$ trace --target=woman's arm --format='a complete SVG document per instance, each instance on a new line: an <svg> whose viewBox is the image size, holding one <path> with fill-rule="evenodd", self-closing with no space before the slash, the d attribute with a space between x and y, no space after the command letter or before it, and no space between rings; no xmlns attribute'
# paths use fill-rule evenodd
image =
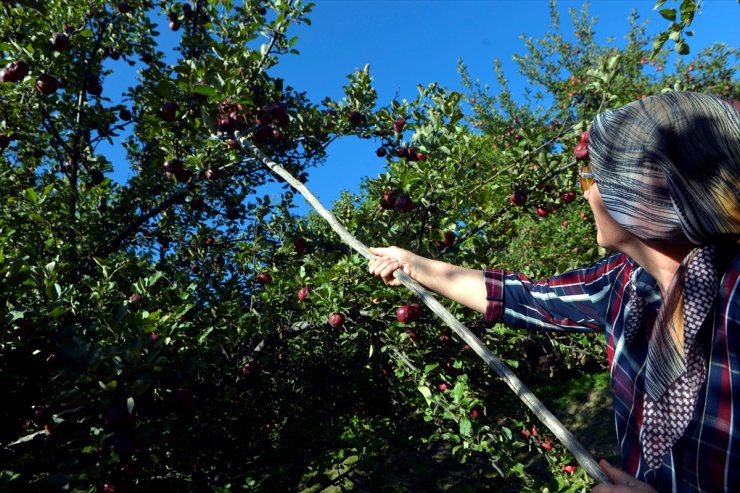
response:
<svg viewBox="0 0 740 493"><path fill-rule="evenodd" d="M379 277L388 285L399 286L400 282L393 277L393 272L400 267L408 275L427 288L445 297L484 314L487 324L501 321L510 326L536 330L571 331L601 331L605 329L612 298L628 279L624 269L628 260L624 255L616 254L589 265L550 278L534 281L522 274L495 269L487 271L464 268L422 257L406 250L396 247L369 249L373 255L368 264L370 273Z"/></svg>
<svg viewBox="0 0 740 493"><path fill-rule="evenodd" d="M440 261L429 259L397 247L369 248L373 256L369 261L368 268L370 273L379 277L388 285L397 286L402 284L393 277L393 272L401 267L405 273L428 289L481 313L485 313L487 304L486 295L486 289L483 271L460 267Z"/></svg>

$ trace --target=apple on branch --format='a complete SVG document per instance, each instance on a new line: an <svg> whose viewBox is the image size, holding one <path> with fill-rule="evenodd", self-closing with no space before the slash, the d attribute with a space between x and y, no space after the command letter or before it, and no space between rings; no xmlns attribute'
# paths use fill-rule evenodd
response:
<svg viewBox="0 0 740 493"><path fill-rule="evenodd" d="M521 190L515 190L512 194L510 198L511 204L517 206L521 206L525 204L527 200L527 196L525 192Z"/></svg>
<svg viewBox="0 0 740 493"><path fill-rule="evenodd" d="M336 312L329 315L328 321L329 325L334 328L338 328L343 326L345 322L345 316L341 313Z"/></svg>
<svg viewBox="0 0 740 493"><path fill-rule="evenodd" d="M299 301L304 302L308 301L310 290L308 287L302 287L298 290L298 294L297 294Z"/></svg>

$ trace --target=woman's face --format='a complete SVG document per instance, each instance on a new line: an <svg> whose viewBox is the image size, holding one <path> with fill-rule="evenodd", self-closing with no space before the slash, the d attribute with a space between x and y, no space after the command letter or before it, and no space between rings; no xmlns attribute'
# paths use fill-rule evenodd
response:
<svg viewBox="0 0 740 493"><path fill-rule="evenodd" d="M605 248L616 250L624 253L628 253L629 247L637 238L636 236L625 229L611 217L607 210L599 191L597 182L594 181L590 186L583 194L588 202L593 214L597 231L596 238L597 244Z"/></svg>

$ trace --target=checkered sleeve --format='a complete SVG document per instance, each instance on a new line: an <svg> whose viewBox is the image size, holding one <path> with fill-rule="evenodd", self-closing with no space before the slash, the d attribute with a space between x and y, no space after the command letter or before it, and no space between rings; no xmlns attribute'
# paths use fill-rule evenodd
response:
<svg viewBox="0 0 740 493"><path fill-rule="evenodd" d="M484 321L488 324L493 324L499 320L503 312L503 297L504 275L504 271L500 269L484 270L484 277L486 288L486 298L487 302Z"/></svg>
<svg viewBox="0 0 740 493"><path fill-rule="evenodd" d="M542 280L532 280L522 274L496 269L484 271L487 300L485 320L489 324L498 321L514 327L539 330L574 331L602 331L606 328L608 310L615 280L619 277L628 261L623 254L615 254L590 265Z"/></svg>

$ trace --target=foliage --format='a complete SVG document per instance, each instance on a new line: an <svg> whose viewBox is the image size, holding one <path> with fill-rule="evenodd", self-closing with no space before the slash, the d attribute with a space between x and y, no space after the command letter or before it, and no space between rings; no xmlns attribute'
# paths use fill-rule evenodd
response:
<svg viewBox="0 0 740 493"><path fill-rule="evenodd" d="M412 301L407 293L383 287L367 275L364 260L350 251L317 215L292 215L293 193L286 189L279 197L258 195L259 186L274 179L229 139L234 129L249 135L264 151L305 182L323 161L329 141L350 136L376 140L388 171L364 183L358 196L346 194L334 206L335 215L367 245L397 244L426 255L477 268L502 264L538 277L598 258L586 206L565 198L576 182L571 149L596 112L658 91L677 89L708 90L738 99L737 50L718 45L664 71L665 53L650 63L644 27L632 22L626 48L596 45L588 12L571 13L578 43L565 42L554 5L552 32L539 40L528 39L518 62L535 89L523 102L508 90L504 73L497 68L499 87L494 95L461 68L467 96L430 83L412 100L378 102L369 67L349 75L343 100L312 103L299 89L269 74L282 57L297 54L290 26L309 22L311 5L296 0L171 2L3 1L0 30L3 69L26 62L29 73L16 81L5 72L0 87L0 306L0 386L6 401L0 409L0 488L4 491L317 491L331 486L368 491L510 491L548 487L552 491L578 491L591 483L579 469L573 476L560 470L573 459L536 426L513 395L428 313L406 325L395 318L396 307ZM460 306L449 307L534 388L601 373L604 365L599 337L524 333L501 326L484 328L479 316ZM174 62L160 49L157 28L162 22L181 35ZM110 94L111 81L134 69L138 75L122 96ZM127 163L113 162L106 143L126 149ZM525 206L512 206L509 197L518 189L529 196ZM126 183L115 182L113 168L130 167ZM391 207L385 192L408 198L405 206ZM327 323L332 313L344 314L343 325Z"/></svg>
<svg viewBox="0 0 740 493"><path fill-rule="evenodd" d="M670 23L667 29L657 35L653 42L653 54L657 54L669 39L675 43L675 49L678 54L685 55L690 53L690 48L683 36L692 37L694 32L686 29L691 25L696 14L700 9L701 1L693 0L681 0L678 11L674 8L662 8L666 3L667 0L658 0L654 6L654 10L658 10L660 15Z"/></svg>

